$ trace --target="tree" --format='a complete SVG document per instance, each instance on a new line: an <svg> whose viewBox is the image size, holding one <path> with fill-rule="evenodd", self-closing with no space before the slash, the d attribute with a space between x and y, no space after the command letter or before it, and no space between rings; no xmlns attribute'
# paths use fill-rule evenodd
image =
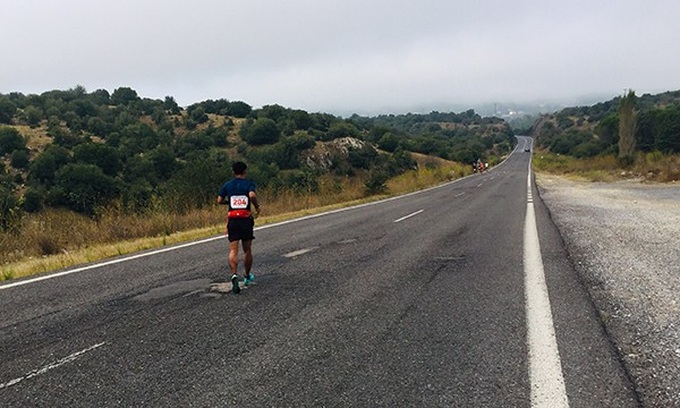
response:
<svg viewBox="0 0 680 408"><path fill-rule="evenodd" d="M185 167L176 172L168 182L168 189L166 202L171 203L174 210L182 212L192 208L200 208L213 203L215 195L214 191L226 180L228 179L231 173L230 164L225 156L220 154L198 157L188 163Z"/></svg>
<svg viewBox="0 0 680 408"><path fill-rule="evenodd" d="M174 98L171 96L166 96L163 103L163 109L173 114L178 114L180 113L180 109Z"/></svg>
<svg viewBox="0 0 680 408"><path fill-rule="evenodd" d="M279 140L280 132L274 120L264 117L258 119L251 123L248 123L242 127L241 136L248 144L255 145L273 144Z"/></svg>
<svg viewBox="0 0 680 408"><path fill-rule="evenodd" d="M112 125L108 123L98 116L90 118L87 122L87 128L92 134L97 136L104 137L109 133Z"/></svg>
<svg viewBox="0 0 680 408"><path fill-rule="evenodd" d="M39 155L35 159L29 166L29 171L31 178L39 183L47 185L51 185L54 180L56 171L65 165L69 160L69 151L61 146L53 145L48 145L44 151Z"/></svg>
<svg viewBox="0 0 680 408"><path fill-rule="evenodd" d="M26 148L26 141L16 129L12 127L6 126L0 126L0 156L13 152L13 151Z"/></svg>
<svg viewBox="0 0 680 408"><path fill-rule="evenodd" d="M16 105L8 98L4 96L0 96L0 123L10 124L12 119L16 113L17 109Z"/></svg>
<svg viewBox="0 0 680 408"><path fill-rule="evenodd" d="M104 174L101 168L91 164L75 163L69 163L57 172L55 184L61 191L61 201L74 211L86 214L91 216L95 214L96 208L105 205L110 199L114 198L117 192L116 184L114 179Z"/></svg>
<svg viewBox="0 0 680 408"><path fill-rule="evenodd" d="M192 109L190 109L189 113L189 117L198 124L206 122L210 119L209 118L202 106L197 106Z"/></svg>
<svg viewBox="0 0 680 408"><path fill-rule="evenodd" d="M28 151L23 149L19 149L14 151L11 155L11 164L13 168L20 169L27 169L30 161Z"/></svg>
<svg viewBox="0 0 680 408"><path fill-rule="evenodd" d="M229 103L227 109L226 114L232 116L239 118L244 118L248 116L252 111L252 107L246 103L241 101L233 101Z"/></svg>
<svg viewBox="0 0 680 408"><path fill-rule="evenodd" d="M114 176L118 173L119 167L119 156L118 152L115 148L99 143L84 143L74 147L73 152L73 156L74 162L96 165L101 168L106 175Z"/></svg>
<svg viewBox="0 0 680 408"><path fill-rule="evenodd" d="M164 146L160 146L150 151L147 155L153 164L155 171L155 176L162 180L168 180L179 168L175 152L170 147Z"/></svg>
<svg viewBox="0 0 680 408"><path fill-rule="evenodd" d="M629 90L628 93L621 98L618 109L619 117L619 160L624 164L632 164L636 141L636 134L638 114L636 107L637 98L633 90Z"/></svg>
<svg viewBox="0 0 680 408"><path fill-rule="evenodd" d="M378 142L378 146L382 149L389 152L394 152L399 145L399 141L391 132L387 132L380 138Z"/></svg>
<svg viewBox="0 0 680 408"><path fill-rule="evenodd" d="M655 149L664 152L680 152L680 107L676 106L662 109L657 116L658 120L654 143Z"/></svg>
<svg viewBox="0 0 680 408"><path fill-rule="evenodd" d="M274 105L266 105L261 108L257 113L259 118L268 118L273 120L277 122L286 115L288 110L284 107L275 103Z"/></svg>
<svg viewBox="0 0 680 408"><path fill-rule="evenodd" d="M42 110L32 105L29 105L24 109L23 114L24 119L28 125L32 128L38 127L43 117L43 113Z"/></svg>
<svg viewBox="0 0 680 408"><path fill-rule="evenodd" d="M115 105L127 105L132 102L140 99L136 91L128 87L122 87L115 89L110 98L111 102Z"/></svg>
<svg viewBox="0 0 680 408"><path fill-rule="evenodd" d="M340 138L349 137L356 137L359 133L358 129L352 124L347 122L337 122L339 123L332 124L329 129L324 136L322 140L328 141Z"/></svg>
<svg viewBox="0 0 680 408"><path fill-rule="evenodd" d="M353 167L365 169L369 169L374 161L378 156L378 152L374 149L372 145L365 143L361 148L355 149L350 149L348 152L348 161Z"/></svg>
<svg viewBox="0 0 680 408"><path fill-rule="evenodd" d="M108 105L110 102L110 95L108 91L104 89L98 89L90 94L90 98L94 101L93 102L99 105Z"/></svg>
<svg viewBox="0 0 680 408"><path fill-rule="evenodd" d="M309 129L312 125L312 120L310 116L307 111L301 110L295 110L290 113L290 117L294 122L297 130L304 130Z"/></svg>
<svg viewBox="0 0 680 408"><path fill-rule="evenodd" d="M615 143L618 141L619 127L619 116L615 113L611 113L601 119L595 128L595 132L600 138L603 142L610 145Z"/></svg>
<svg viewBox="0 0 680 408"><path fill-rule="evenodd" d="M364 182L365 190L365 194L371 196L369 195L381 194L386 192L387 188L386 183L389 178L387 174L384 170L379 168L375 168L369 172L368 179Z"/></svg>
<svg viewBox="0 0 680 408"><path fill-rule="evenodd" d="M43 208L44 202L45 191L42 189L29 188L25 193L23 198L22 209L27 212L32 213L37 213Z"/></svg>

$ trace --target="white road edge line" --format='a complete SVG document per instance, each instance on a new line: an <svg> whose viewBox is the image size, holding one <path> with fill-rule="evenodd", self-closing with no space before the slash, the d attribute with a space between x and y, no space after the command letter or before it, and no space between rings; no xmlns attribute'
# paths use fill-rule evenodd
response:
<svg viewBox="0 0 680 408"><path fill-rule="evenodd" d="M405 216L398 219L394 220L394 223L397 223L405 220L421 213L425 210L423 209L420 210Z"/></svg>
<svg viewBox="0 0 680 408"><path fill-rule="evenodd" d="M554 408L569 407L556 338L550 303L540 249L533 201L531 197L531 162L530 160L527 187L529 191L524 232L524 260L527 337L529 356L529 375L531 390L531 408Z"/></svg>
<svg viewBox="0 0 680 408"><path fill-rule="evenodd" d="M0 285L0 290L7 289L12 287L19 286L44 280L94 269L102 267L145 257L171 251L204 243L225 238L222 234L219 236L169 247L142 253L95 264L41 276L34 278L25 280L3 285Z"/></svg>
<svg viewBox="0 0 680 408"><path fill-rule="evenodd" d="M21 377L12 380L5 383L0 384L0 390L17 384L23 381L37 376L45 373L51 370L59 367L75 360L79 357L102 346L106 344L106 342L102 342L80 351L72 354L57 361L47 365L39 369L32 371Z"/></svg>

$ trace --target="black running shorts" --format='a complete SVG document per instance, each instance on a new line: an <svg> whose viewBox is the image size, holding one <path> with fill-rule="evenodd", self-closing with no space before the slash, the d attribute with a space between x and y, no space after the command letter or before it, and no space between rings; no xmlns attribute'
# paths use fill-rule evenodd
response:
<svg viewBox="0 0 680 408"><path fill-rule="evenodd" d="M254 220L251 216L247 218L229 218L227 224L227 228L228 240L231 242L241 240L246 241L254 239L253 231L254 227Z"/></svg>

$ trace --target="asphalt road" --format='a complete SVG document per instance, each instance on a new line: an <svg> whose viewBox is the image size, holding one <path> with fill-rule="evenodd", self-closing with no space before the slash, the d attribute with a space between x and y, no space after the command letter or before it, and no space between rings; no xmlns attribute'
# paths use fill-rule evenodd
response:
<svg viewBox="0 0 680 408"><path fill-rule="evenodd" d="M488 172L419 193L346 210L258 229L254 245L256 284L237 295L210 290L218 283L226 281L226 240L222 238L124 260L44 280L0 288L0 403L3 407L214 406L338 406L515 407L556 406L539 400L545 382L572 407L633 407L639 404L630 382L563 247L563 243L533 187L527 191L530 139L520 137L517 150L502 164ZM554 332L555 353L531 341L526 276L526 227L528 210L535 215L543 271L549 297L548 313L543 313ZM533 369L557 358L557 380L534 374Z"/></svg>

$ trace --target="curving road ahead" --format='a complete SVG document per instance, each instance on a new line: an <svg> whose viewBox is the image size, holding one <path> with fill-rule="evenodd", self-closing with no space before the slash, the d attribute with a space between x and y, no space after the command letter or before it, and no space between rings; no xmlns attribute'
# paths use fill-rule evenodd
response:
<svg viewBox="0 0 680 408"><path fill-rule="evenodd" d="M520 136L517 148L505 162L490 171L418 193L257 229L254 247L257 284L238 295L213 291L217 283L226 281L226 239L220 237L44 276L49 279L16 281L0 285L0 399L2 407L215 406L300 406L555 407L633 407L639 405L631 384L606 335L589 298L567 258L560 237L532 185L529 172L531 139Z"/></svg>

